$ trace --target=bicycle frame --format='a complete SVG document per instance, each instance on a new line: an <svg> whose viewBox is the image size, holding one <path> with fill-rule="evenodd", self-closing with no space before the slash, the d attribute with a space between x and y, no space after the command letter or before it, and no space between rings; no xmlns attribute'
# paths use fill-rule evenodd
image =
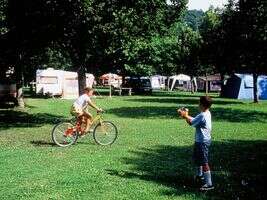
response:
<svg viewBox="0 0 267 200"><path fill-rule="evenodd" d="M97 124L97 122L102 123L103 119L102 114L100 113L96 113L98 114L94 117L93 117L91 126L92 128L92 126Z"/></svg>
<svg viewBox="0 0 267 200"><path fill-rule="evenodd" d="M103 119L102 115L101 113L97 113L97 114L96 116L92 118L92 122L90 126L90 129L96 125L98 124L96 123L101 123L102 125ZM75 121L74 119L70 121L74 121L75 127L80 133L81 129L81 125L85 122L81 122L78 117L75 117Z"/></svg>

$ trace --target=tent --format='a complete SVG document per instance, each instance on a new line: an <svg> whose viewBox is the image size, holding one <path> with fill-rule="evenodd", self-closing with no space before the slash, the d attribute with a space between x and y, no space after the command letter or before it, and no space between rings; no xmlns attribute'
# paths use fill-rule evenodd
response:
<svg viewBox="0 0 267 200"><path fill-rule="evenodd" d="M105 74L101 76L99 77L101 78L99 78L102 85L107 86L113 86L117 88L121 86L122 82L122 77L116 74L108 73L109 74Z"/></svg>
<svg viewBox="0 0 267 200"><path fill-rule="evenodd" d="M189 91L191 87L191 82L190 84L191 79L190 76L189 76L182 74L178 74L180 75L175 75L168 78L168 89L172 91L175 88L181 89L182 90Z"/></svg>
<svg viewBox="0 0 267 200"><path fill-rule="evenodd" d="M222 94L222 96L227 98L244 99L253 99L253 76L250 74L234 74L228 79L226 83L223 87ZM258 91L259 99L266 100L267 100L267 76L258 76L258 82L257 80L258 87Z"/></svg>
<svg viewBox="0 0 267 200"><path fill-rule="evenodd" d="M156 75L152 76L151 75L150 79L152 87L152 89L165 89L165 82L167 78L166 76Z"/></svg>
<svg viewBox="0 0 267 200"><path fill-rule="evenodd" d="M208 84L207 87L208 91L215 92L220 92L221 90L221 78L220 74L216 74L212 75L208 75L207 77L205 76L201 76L197 78L197 82L198 90L203 91L207 90L206 89L206 83Z"/></svg>
<svg viewBox="0 0 267 200"><path fill-rule="evenodd" d="M75 72L66 71L62 70L55 70L52 68L47 68L49 69L39 70L39 68L36 72L36 94L40 94L44 95L48 94L54 96L60 96L65 99L72 99L77 98L79 94L78 85L78 74ZM95 77L91 74L86 74L86 86L91 87L93 86L94 78Z"/></svg>

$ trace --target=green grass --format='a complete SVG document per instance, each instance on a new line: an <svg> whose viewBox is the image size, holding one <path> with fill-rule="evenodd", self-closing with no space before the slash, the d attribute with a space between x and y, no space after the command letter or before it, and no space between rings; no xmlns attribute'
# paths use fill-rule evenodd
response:
<svg viewBox="0 0 267 200"><path fill-rule="evenodd" d="M267 166L267 101L256 105L249 102L235 100L223 99L214 96L214 104L212 109L213 119L213 143L211 149L211 164L216 190L206 193L200 193L194 185L192 178L194 171L191 159L194 130L176 116L176 108L183 106L190 108L192 114L197 114L198 94L192 95L185 93L157 93L152 96L142 96L103 98L96 99L97 104L106 110L105 118L111 120L119 127L119 138L112 147L103 147L95 144L91 136L80 139L77 144L67 148L60 148L53 145L50 134L53 125L59 120L69 118L70 100L27 98L26 102L27 106L25 110L9 109L0 109L0 199L117 199L242 199L266 199L265 183Z"/></svg>

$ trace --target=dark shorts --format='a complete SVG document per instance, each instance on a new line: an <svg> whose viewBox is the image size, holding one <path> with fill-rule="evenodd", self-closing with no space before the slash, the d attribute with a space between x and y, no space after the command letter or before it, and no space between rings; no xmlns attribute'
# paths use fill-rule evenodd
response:
<svg viewBox="0 0 267 200"><path fill-rule="evenodd" d="M208 163L209 161L208 157L209 153L209 147L211 143L212 142L205 142L203 143L195 142L194 147L193 155L193 159L196 165L198 166L202 166Z"/></svg>

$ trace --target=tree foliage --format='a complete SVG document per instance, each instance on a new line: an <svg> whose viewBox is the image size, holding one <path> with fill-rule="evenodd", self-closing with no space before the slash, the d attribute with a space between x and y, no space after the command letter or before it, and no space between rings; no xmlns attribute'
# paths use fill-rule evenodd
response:
<svg viewBox="0 0 267 200"><path fill-rule="evenodd" d="M196 11L186 11L187 0L173 0L171 4L167 4L165 0L154 0L150 1L142 0L135 1L111 0L71 0L67 1L51 0L1 0L0 13L0 64L2 68L12 66L18 69L22 68L34 72L37 66L43 66L68 69L78 71L80 87L85 81L85 72L89 71L97 75L106 72L119 72L124 75L149 75L157 73L168 75L176 73L187 73L192 76L219 71L222 74L238 71L261 73L266 71L266 26L266 0L239 0L237 4L233 0L229 0L228 6L222 10L211 8L206 12Z"/></svg>
<svg viewBox="0 0 267 200"><path fill-rule="evenodd" d="M0 0L0 35L1 35L7 32L8 31L7 28L6 16L7 10L7 0Z"/></svg>
<svg viewBox="0 0 267 200"><path fill-rule="evenodd" d="M257 83L257 74L263 73L267 72L266 66L267 44L267 2L264 0L240 0L237 2L229 0L229 3L223 12L208 11L205 15L203 24L200 30L204 40L204 54L206 63L215 65L218 70L223 74L227 73L230 74L233 72L239 72L254 73L254 85L255 101L257 101Z"/></svg>
<svg viewBox="0 0 267 200"><path fill-rule="evenodd" d="M84 79L86 70L97 73L105 71L110 71L119 70L123 73L140 73L144 71L151 73L155 71L154 66L147 62L146 56L136 55L141 52L145 53L147 46L151 46L152 38L158 36L164 36L173 23L177 22L186 8L187 0L173 0L170 6L163 0L157 0L149 1L141 0L137 1L107 0L71 0L67 1L51 0L8 0L7 19L7 26L9 31L0 37L1 47L1 60L9 65L13 65L19 67L38 55L53 44L66 53L71 60L72 65L72 69L78 71L79 75L83 80L79 81L80 85L84 84Z"/></svg>
<svg viewBox="0 0 267 200"><path fill-rule="evenodd" d="M184 15L183 20L185 23L195 31L199 30L200 25L201 26L203 19L204 12L201 10L187 10Z"/></svg>

